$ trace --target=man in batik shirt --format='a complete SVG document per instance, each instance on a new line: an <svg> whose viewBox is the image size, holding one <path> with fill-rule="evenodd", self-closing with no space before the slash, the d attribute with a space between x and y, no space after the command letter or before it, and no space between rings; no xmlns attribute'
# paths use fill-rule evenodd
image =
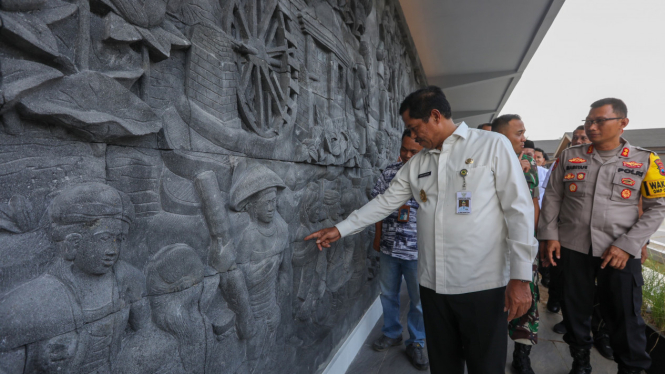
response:
<svg viewBox="0 0 665 374"><path fill-rule="evenodd" d="M537 284L537 258L533 266L533 280L530 284L532 295L532 304L528 312L524 315L511 321L508 326L509 336L515 343L512 367L520 374L534 374L529 357L531 346L537 344L538 336L539 317L537 305L539 298L539 290ZM519 157L534 205L535 217L534 235L538 224L539 208L539 181L536 161L524 151L526 141L524 124L519 115L507 114L496 118L492 123L492 131L498 132L506 136L510 141L517 156Z"/></svg>
<svg viewBox="0 0 665 374"><path fill-rule="evenodd" d="M420 299L417 269L418 257L416 221L416 216L419 205L412 197L408 202L382 221L377 223L374 244L374 249L380 252L380 274L379 274L384 321L382 330L383 334L372 346L377 351L384 351L393 346L401 345L402 339L402 326L400 322L400 292L402 276L404 276L410 300L410 307L407 319L409 338L406 342L407 355L414 367L420 370L428 370L429 362L423 351L425 336L424 323ZM383 194L398 171L411 157L420 151L423 147L416 142L409 129L403 133L400 151L400 161L387 166L380 177L371 193L372 197Z"/></svg>

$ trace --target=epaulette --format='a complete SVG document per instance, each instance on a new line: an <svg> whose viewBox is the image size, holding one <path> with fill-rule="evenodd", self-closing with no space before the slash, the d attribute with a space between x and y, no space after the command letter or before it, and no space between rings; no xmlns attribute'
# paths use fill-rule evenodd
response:
<svg viewBox="0 0 665 374"><path fill-rule="evenodd" d="M633 146L634 149L635 147L635 149L647 152L652 153L657 155L658 154L654 151L644 148L636 146Z"/></svg>
<svg viewBox="0 0 665 374"><path fill-rule="evenodd" d="M577 144L579 145L569 146L566 148L570 149L584 146L588 146L590 144Z"/></svg>

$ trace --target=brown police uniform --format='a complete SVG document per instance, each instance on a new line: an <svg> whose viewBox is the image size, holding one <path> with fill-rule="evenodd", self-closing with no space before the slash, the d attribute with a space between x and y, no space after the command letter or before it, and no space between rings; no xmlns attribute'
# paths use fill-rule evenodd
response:
<svg viewBox="0 0 665 374"><path fill-rule="evenodd" d="M564 279L563 289L564 309L564 322L568 331L563 338L573 348L590 349L592 344L590 332L596 280L601 312L610 331L610 343L614 351L615 361L622 367L633 369L648 369L651 361L646 351L645 325L640 313L643 281L640 262L641 248L658 228L665 217L665 167L657 155L647 150L632 146L622 138L622 145L614 156L604 162L592 145L581 145L565 149L555 165L545 193L538 228L538 240L557 240L561 242ZM601 256L612 244L631 255L624 269L617 270L608 266L600 270ZM641 196L644 214L640 218L637 207Z"/></svg>

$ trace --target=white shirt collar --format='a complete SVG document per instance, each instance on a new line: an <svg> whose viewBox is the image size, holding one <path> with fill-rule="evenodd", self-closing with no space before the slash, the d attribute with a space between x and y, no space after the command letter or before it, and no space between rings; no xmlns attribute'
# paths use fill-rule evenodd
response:
<svg viewBox="0 0 665 374"><path fill-rule="evenodd" d="M467 138L469 129L468 128L467 124L463 121L460 123L456 124L457 128L450 137L445 140L444 142L446 142L454 136L457 138L458 137L465 139ZM440 153L441 151L435 148L436 149L427 149L427 153L433 154ZM454 140L450 140L452 141L456 140L455 138Z"/></svg>

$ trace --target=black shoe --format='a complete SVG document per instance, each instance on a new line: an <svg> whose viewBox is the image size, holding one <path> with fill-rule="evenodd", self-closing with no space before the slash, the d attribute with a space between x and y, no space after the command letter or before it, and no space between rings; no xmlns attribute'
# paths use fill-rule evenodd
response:
<svg viewBox="0 0 665 374"><path fill-rule="evenodd" d="M381 336L383 337L381 337L374 342L372 347L376 351L380 352L385 351L391 347L400 345L402 341L402 337L400 335L399 337L394 339L388 337L384 335Z"/></svg>
<svg viewBox="0 0 665 374"><path fill-rule="evenodd" d="M530 360L529 356L531 348L531 345L526 345L519 343L515 343L515 346L513 354L513 359L512 366L518 374L535 374L532 369Z"/></svg>
<svg viewBox="0 0 665 374"><path fill-rule="evenodd" d="M560 309L561 311L560 303L558 302L553 302L550 300L548 300L547 305L547 310L552 313L559 313Z"/></svg>
<svg viewBox="0 0 665 374"><path fill-rule="evenodd" d="M417 369L423 371L428 370L429 366L429 362L427 357L425 357L424 352L423 346L418 343L414 343L409 345L406 349L406 353L412 365Z"/></svg>
<svg viewBox="0 0 665 374"><path fill-rule="evenodd" d="M596 339L594 339L594 345L600 354L604 357L609 360L614 360L613 353L613 351L609 343L609 337L605 336L601 336Z"/></svg>
<svg viewBox="0 0 665 374"><path fill-rule="evenodd" d="M563 321L554 325L552 329L555 333L560 334L564 334L568 331L567 330L563 322Z"/></svg>
<svg viewBox="0 0 665 374"><path fill-rule="evenodd" d="M586 349L580 349L572 347L569 347L571 355L573 358L572 370L568 374L590 374L592 370L590 363L590 350Z"/></svg>

